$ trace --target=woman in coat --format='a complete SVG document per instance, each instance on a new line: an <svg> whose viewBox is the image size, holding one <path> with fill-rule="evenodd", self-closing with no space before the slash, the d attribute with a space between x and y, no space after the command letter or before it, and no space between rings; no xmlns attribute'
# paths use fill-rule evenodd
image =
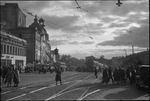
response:
<svg viewBox="0 0 150 101"><path fill-rule="evenodd" d="M113 73L114 81L115 82L118 84L119 84L120 78L120 74L118 69L116 67Z"/></svg>
<svg viewBox="0 0 150 101"><path fill-rule="evenodd" d="M62 85L61 78L61 70L62 69L58 68L56 70L56 77L55 78L56 84L57 86L57 82L60 81L61 86Z"/></svg>
<svg viewBox="0 0 150 101"><path fill-rule="evenodd" d="M14 73L13 81L14 83L14 87L18 87L18 85L20 81L20 76L18 68L15 68Z"/></svg>
<svg viewBox="0 0 150 101"><path fill-rule="evenodd" d="M109 81L109 78L107 69L106 67L103 71L102 83L104 83L105 81L106 85Z"/></svg>
<svg viewBox="0 0 150 101"><path fill-rule="evenodd" d="M14 73L13 74L14 68L14 66L12 64L9 68L8 66L8 71L6 79L7 85L7 87L11 87L13 79Z"/></svg>

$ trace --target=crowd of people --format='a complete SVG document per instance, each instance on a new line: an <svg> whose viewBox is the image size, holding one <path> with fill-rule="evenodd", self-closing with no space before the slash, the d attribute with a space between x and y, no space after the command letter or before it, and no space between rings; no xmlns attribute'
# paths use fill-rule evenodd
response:
<svg viewBox="0 0 150 101"><path fill-rule="evenodd" d="M12 87L12 85L13 83L14 85L13 86L16 87L18 87L18 85L20 81L20 75L19 68L15 68L15 65L11 65L9 66L2 66L0 72L1 70L1 76L2 80L1 81L5 84L7 84L7 87ZM2 91L2 88L1 89Z"/></svg>
<svg viewBox="0 0 150 101"><path fill-rule="evenodd" d="M115 84L126 83L127 80L131 81L130 82L130 84L134 84L136 79L136 68L132 65L129 66L125 68L121 67L114 68L114 70L112 67L106 68L104 68L102 74L102 83L106 83L106 84L111 81L113 81L111 82Z"/></svg>

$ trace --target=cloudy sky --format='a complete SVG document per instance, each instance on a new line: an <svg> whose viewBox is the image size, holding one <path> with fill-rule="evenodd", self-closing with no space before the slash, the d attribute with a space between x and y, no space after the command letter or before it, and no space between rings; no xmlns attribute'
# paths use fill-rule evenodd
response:
<svg viewBox="0 0 150 101"><path fill-rule="evenodd" d="M125 50L127 51L127 55L131 54L132 44L134 47L134 51L135 53L147 50L149 46L149 0L121 0L122 4L119 8L116 4L118 0L97 0L93 1L88 0L86 1L76 0L81 7L81 9L77 8L78 6L74 0L70 0L64 1L58 0L56 1L13 1L14 3L18 3L21 9L25 9L33 14L43 18L45 21L45 27L48 33L52 49L58 47L60 55L65 54L70 55L79 59L84 58L92 55L96 57L100 57L102 55L109 59L115 56L125 56ZM27 27L33 22L34 17L29 15L26 12L27 18ZM11 1L6 1L9 2Z"/></svg>

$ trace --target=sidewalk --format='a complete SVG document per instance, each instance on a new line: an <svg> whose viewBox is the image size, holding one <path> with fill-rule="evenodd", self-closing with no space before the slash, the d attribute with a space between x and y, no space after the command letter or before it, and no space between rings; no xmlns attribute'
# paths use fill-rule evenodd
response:
<svg viewBox="0 0 150 101"><path fill-rule="evenodd" d="M47 81L51 82L55 80L55 72L51 73L50 72L44 73L46 74L40 73L41 74L34 72L36 73L20 73L20 80L19 87L26 86L27 85L39 83L44 82L49 82ZM62 78L63 77L69 76L68 77L71 75L74 75L79 73L77 72L70 72L66 71L68 72L63 72L62 74ZM11 88L6 86L8 85L6 83L5 85L2 81L1 83L1 87L4 88ZM12 85L13 87L13 84Z"/></svg>

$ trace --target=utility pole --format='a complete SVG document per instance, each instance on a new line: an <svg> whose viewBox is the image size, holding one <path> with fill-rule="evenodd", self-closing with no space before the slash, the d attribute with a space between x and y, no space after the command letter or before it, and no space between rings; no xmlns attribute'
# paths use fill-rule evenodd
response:
<svg viewBox="0 0 150 101"><path fill-rule="evenodd" d="M134 63L134 45L132 45L132 57Z"/></svg>
<svg viewBox="0 0 150 101"><path fill-rule="evenodd" d="M125 58L127 55L126 48L125 50L124 48L125 54Z"/></svg>
<svg viewBox="0 0 150 101"><path fill-rule="evenodd" d="M132 56L134 53L134 45L132 45Z"/></svg>

